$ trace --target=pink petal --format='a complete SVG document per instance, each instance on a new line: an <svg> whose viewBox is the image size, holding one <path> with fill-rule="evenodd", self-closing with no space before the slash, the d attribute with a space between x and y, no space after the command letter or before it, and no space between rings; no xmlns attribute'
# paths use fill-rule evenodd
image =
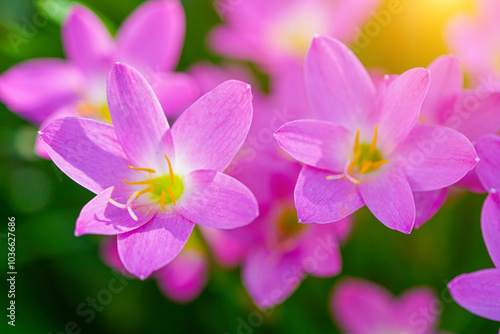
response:
<svg viewBox="0 0 500 334"><path fill-rule="evenodd" d="M73 63L82 69L88 74L92 76L109 70L113 60L116 56L116 46L108 30L97 16L87 8L81 5L73 5L63 26L62 31L63 44L66 55Z"/></svg>
<svg viewBox="0 0 500 334"><path fill-rule="evenodd" d="M109 202L110 198L119 203L126 203L129 198L134 192L128 185L120 186L110 187L99 194L84 206L76 222L75 235L80 236L86 234L113 235L131 231L141 226L151 220L155 215L157 210L155 207L142 205L133 208L134 213L138 217L137 221L132 218L126 209L119 208Z"/></svg>
<svg viewBox="0 0 500 334"><path fill-rule="evenodd" d="M332 171L343 172L346 161L346 158L352 149L352 145L355 139L353 134L343 127L330 122L311 120L299 120L287 123L280 128L274 135L281 148L297 160L311 166Z"/></svg>
<svg viewBox="0 0 500 334"><path fill-rule="evenodd" d="M367 71L356 57L345 45L334 39L323 36L314 37L312 45L305 61L305 76L306 90L313 111L317 113L320 119L327 120L354 130L362 120L366 118L374 102L376 93L374 85Z"/></svg>
<svg viewBox="0 0 500 334"><path fill-rule="evenodd" d="M196 82L190 75L182 73L163 73L161 74L157 74L153 77L148 79L148 81L151 85L162 106L164 112L167 117L173 116L177 116L191 105L200 95L199 88Z"/></svg>
<svg viewBox="0 0 500 334"><path fill-rule="evenodd" d="M169 125L158 100L153 91L141 74L131 67L116 63L109 74L107 91L108 103L113 125L120 142L131 163L138 167L150 168L157 165L161 161L164 165L165 159L165 154L172 160L174 152L171 133L169 129Z"/></svg>
<svg viewBox="0 0 500 334"><path fill-rule="evenodd" d="M430 81L430 74L426 69L420 68L415 68L404 73L396 78L387 88L383 94L378 99L375 108L370 115L370 123L378 125L378 141L385 151L390 152L402 141L406 138L416 124L420 113L420 109L427 92Z"/></svg>
<svg viewBox="0 0 500 334"><path fill-rule="evenodd" d="M46 145L47 152L55 164L69 177L84 187L97 194L112 186L123 183L123 178L130 172L127 159L116 137L113 126L88 119L70 118L56 119L39 132L40 137Z"/></svg>
<svg viewBox="0 0 500 334"><path fill-rule="evenodd" d="M446 198L447 194L447 187L442 189L422 192L413 192L416 210L416 215L415 228L419 228L426 222L431 219L434 215L440 208L444 202Z"/></svg>
<svg viewBox="0 0 500 334"><path fill-rule="evenodd" d="M155 217L146 224L130 232L119 234L117 237L119 255L127 271L142 280L150 276L152 272L161 268L173 260L180 252L191 234L194 223L185 219L174 211L162 211L160 210Z"/></svg>
<svg viewBox="0 0 500 334"><path fill-rule="evenodd" d="M485 318L496 321L500 321L500 269L485 269L473 273L460 275L449 283L448 288L453 299L460 305L472 313Z"/></svg>
<svg viewBox="0 0 500 334"><path fill-rule="evenodd" d="M363 179L359 185L359 191L364 202L376 218L389 228L404 233L409 234L412 230L415 224L416 212L412 191L406 178L398 173L392 168L389 167L384 170L376 171L377 175L374 175L369 178Z"/></svg>
<svg viewBox="0 0 500 334"><path fill-rule="evenodd" d="M372 17L373 13L376 13L381 4L381 0L368 0L348 1L342 1L334 2L335 6L334 13L334 19L332 19L330 30L332 35L345 43L350 43L355 36L359 34L359 29ZM354 43L354 47L356 47L356 43Z"/></svg>
<svg viewBox="0 0 500 334"><path fill-rule="evenodd" d="M302 241L303 255L302 263L304 271L305 271L317 277L330 277L340 273L342 266L342 260L338 244L337 229L335 225L341 224L343 221L333 222L333 223L324 225L314 224L309 225L309 229L306 238Z"/></svg>
<svg viewBox="0 0 500 334"><path fill-rule="evenodd" d="M476 142L475 146L478 155L481 160L477 165L476 170L478 176L485 189L489 191L492 189L500 190L500 136L496 135L487 135L482 137Z"/></svg>
<svg viewBox="0 0 500 334"><path fill-rule="evenodd" d="M176 208L178 212L186 218L202 226L226 229L234 228L246 225L253 221L258 215L258 205L254 196L248 188L235 179L225 174L219 172L208 170L197 170L189 174L185 179L185 192L177 202Z"/></svg>
<svg viewBox="0 0 500 334"><path fill-rule="evenodd" d="M150 1L143 4L136 9L126 20L122 25L117 35L117 42L124 61L141 70L148 69L151 71L170 71L175 69L182 50L185 32L185 17L182 5L178 0L162 0L160 1Z"/></svg>
<svg viewBox="0 0 500 334"><path fill-rule="evenodd" d="M455 184L457 186L464 187L468 189L470 191L476 193L482 193L486 192L477 174L477 164L475 168L470 171L460 180Z"/></svg>
<svg viewBox="0 0 500 334"><path fill-rule="evenodd" d="M448 103L456 98L456 95L462 92L464 82L463 75L460 65L460 61L458 57L450 55L445 55L439 57L428 66L431 76L431 81L427 95L422 106L422 116L431 123L437 123L443 118L443 114L446 110Z"/></svg>
<svg viewBox="0 0 500 334"><path fill-rule="evenodd" d="M406 176L411 186L414 191L426 191L439 189L447 187L455 183L465 176L476 164L477 155L474 148L470 142L465 136L454 130L440 126L428 124L418 124L409 135L405 141L399 145L394 155L388 158L398 164L400 172Z"/></svg>
<svg viewBox="0 0 500 334"><path fill-rule="evenodd" d="M394 310L400 324L400 328L407 329L407 333L417 332L420 333L437 334L436 327L438 319L438 314L435 310L435 304L438 298L432 289L426 288L412 288L401 295Z"/></svg>
<svg viewBox="0 0 500 334"><path fill-rule="evenodd" d="M250 86L242 82L236 81L226 81L202 97L183 113L174 124L172 130L177 160L186 172L198 169L210 169L220 171L224 171L244 142L250 127L252 119L252 95Z"/></svg>
<svg viewBox="0 0 500 334"><path fill-rule="evenodd" d="M156 280L162 292L169 298L180 303L187 303L197 298L206 286L208 278L208 260L204 253L192 248L187 248L182 251L173 261L155 273Z"/></svg>
<svg viewBox="0 0 500 334"><path fill-rule="evenodd" d="M500 267L500 194L497 192L488 195L483 205L481 216L481 225L483 237L490 256L496 267Z"/></svg>
<svg viewBox="0 0 500 334"><path fill-rule="evenodd" d="M8 108L33 122L40 124L52 113L61 107L77 100L84 87L84 80L79 70L66 62L58 59L38 59L24 62L11 68L0 76L0 101L5 104Z"/></svg>
<svg viewBox="0 0 500 334"><path fill-rule="evenodd" d="M230 233L233 231L222 230L198 226L199 230L202 234L211 251L213 252L214 258L221 266L228 268L235 267L242 259L246 252L247 247L246 240Z"/></svg>
<svg viewBox="0 0 500 334"><path fill-rule="evenodd" d="M300 257L298 252L292 252L283 254L269 250L264 247L260 247L249 252L247 259L244 264L242 270L242 277L243 283L250 296L257 306L262 309L266 309L281 303L289 297L298 287L304 278L304 274L301 268Z"/></svg>
<svg viewBox="0 0 500 334"><path fill-rule="evenodd" d="M392 295L387 291L381 287L368 281L357 279L345 279L336 285L331 301L331 307L333 315L340 328L345 332L349 333L364 334L371 334L378 331L382 332L388 328L399 328L392 303Z"/></svg>
<svg viewBox="0 0 500 334"><path fill-rule="evenodd" d="M117 246L117 242L116 237L105 238L101 244L100 251L101 257L104 262L114 270L123 274L128 274L120 259Z"/></svg>
<svg viewBox="0 0 500 334"><path fill-rule="evenodd" d="M295 190L295 202L300 222L305 223L326 223L335 222L349 215L365 205L358 192L356 185L346 179L332 180L328 180L325 178L333 173L307 166L303 167L298 179Z"/></svg>

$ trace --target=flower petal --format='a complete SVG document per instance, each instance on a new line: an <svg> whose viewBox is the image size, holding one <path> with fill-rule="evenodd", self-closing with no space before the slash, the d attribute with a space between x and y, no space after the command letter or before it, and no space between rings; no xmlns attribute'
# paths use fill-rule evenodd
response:
<svg viewBox="0 0 500 334"><path fill-rule="evenodd" d="M151 220L156 213L157 209L151 206L138 206L133 208L134 212L138 218L137 221L132 218L127 210L119 208L109 202L110 198L119 203L125 203L134 192L127 186L115 186L107 189L100 193L84 206L76 222L75 235L80 236L86 234L115 235L133 230L141 226Z"/></svg>
<svg viewBox="0 0 500 334"><path fill-rule="evenodd" d="M475 147L480 160L476 168L477 174L481 182L487 191L494 189L500 190L500 136L496 135L487 135L482 137L476 142Z"/></svg>
<svg viewBox="0 0 500 334"><path fill-rule="evenodd" d="M423 287L424 288L413 288L403 293L396 302L397 304L395 310L396 316L400 324L400 328L408 330L400 333L410 333L416 331L420 333L434 333L438 334L435 329L436 327L439 313L434 311L435 309L435 302L439 300L438 298L432 289ZM425 323L418 320L425 311L426 314L425 319Z"/></svg>
<svg viewBox="0 0 500 334"><path fill-rule="evenodd" d="M421 192L413 192L416 210L416 215L415 228L419 228L426 222L431 219L434 215L440 208L444 202L446 198L447 194L447 188L437 190Z"/></svg>
<svg viewBox="0 0 500 334"><path fill-rule="evenodd" d="M162 73L160 74L156 74L153 78L149 78L148 81L151 85L162 106L164 112L167 117L173 116L177 116L191 105L200 95L198 86L194 79L190 75L183 73Z"/></svg>
<svg viewBox="0 0 500 334"><path fill-rule="evenodd" d="M445 127L428 124L418 124L409 135L405 141L399 145L395 153L388 159L399 165L400 172L406 176L413 191L426 191L439 189L447 187L455 183L465 176L476 164L477 155L474 148L468 139L457 131Z"/></svg>
<svg viewBox="0 0 500 334"><path fill-rule="evenodd" d="M152 272L157 270L168 264L177 256L184 246L190 235L195 224L187 220L173 210L169 211L162 211L160 210L155 217L146 224L132 231L120 234L117 237L119 255L127 271L142 280L150 276Z"/></svg>
<svg viewBox="0 0 500 334"><path fill-rule="evenodd" d="M280 128L274 135L281 148L297 160L311 166L332 171L342 172L344 168L346 161L345 157L350 153L351 146L354 142L354 135L349 131L343 127L330 122L313 120L299 120L287 123Z"/></svg>
<svg viewBox="0 0 500 334"><path fill-rule="evenodd" d="M92 75L108 71L111 66L113 60L116 56L116 47L113 39L108 30L97 16L87 8L79 4L72 5L67 18L63 25L62 30L63 45L67 57L75 64L88 74Z"/></svg>
<svg viewBox="0 0 500 334"><path fill-rule="evenodd" d="M118 139L132 164L136 164L136 167L145 167L156 166L161 159L163 163L165 154L172 160L174 152L171 133L169 129L169 125L158 100L150 86L138 71L126 65L116 63L109 74L107 92L108 104L113 125Z"/></svg>
<svg viewBox="0 0 500 334"><path fill-rule="evenodd" d="M422 116L431 123L438 123L443 118L443 114L446 110L447 104L454 100L457 95L462 92L464 82L463 73L460 67L460 61L458 57L450 55L445 55L439 57L428 66L431 76L431 81L427 95L422 106Z"/></svg>
<svg viewBox="0 0 500 334"><path fill-rule="evenodd" d="M298 178L295 190L295 204L300 222L305 223L326 223L335 222L349 215L365 205L358 192L356 185L346 179L328 180L325 178L333 173L305 165Z"/></svg>
<svg viewBox="0 0 500 334"><path fill-rule="evenodd" d="M484 240L490 256L496 267L500 267L500 194L497 192L488 195L483 205L481 216L481 227Z"/></svg>
<svg viewBox="0 0 500 334"><path fill-rule="evenodd" d="M123 183L123 178L130 172L127 159L116 137L113 126L88 119L72 118L61 118L53 121L39 132L40 137L46 145L47 152L55 164L69 177L82 186L97 194L112 186Z"/></svg>
<svg viewBox="0 0 500 334"><path fill-rule="evenodd" d="M114 270L124 275L128 274L124 266L123 265L118 253L117 242L116 237L110 237L106 238L101 242L100 251L101 258L104 262L106 264Z"/></svg>
<svg viewBox="0 0 500 334"><path fill-rule="evenodd" d="M363 200L374 216L391 229L404 233L409 234L412 230L414 226L416 217L416 211L412 191L408 182L404 175L397 173L394 169L389 167L384 170L378 171L378 174L362 180L359 185L359 191Z"/></svg>
<svg viewBox="0 0 500 334"><path fill-rule="evenodd" d="M486 269L475 272L458 276L449 283L448 288L453 299L460 305L472 313L485 318L496 321L500 321L500 269Z"/></svg>
<svg viewBox="0 0 500 334"><path fill-rule="evenodd" d="M252 93L249 85L238 81L226 81L199 99L178 118L174 124L172 130L177 160L187 172L199 169L208 169L220 171L224 171L244 142L250 127L252 119Z"/></svg>
<svg viewBox="0 0 500 334"><path fill-rule="evenodd" d="M365 119L372 107L376 92L375 87L367 71L356 57L345 45L334 39L324 36L317 36L313 41L305 62L305 75L306 91L313 110L321 119L331 121L339 125L355 130L361 120Z"/></svg>
<svg viewBox="0 0 500 334"><path fill-rule="evenodd" d="M225 174L219 172L208 170L197 170L189 174L185 179L185 192L178 201L176 208L178 212L186 218L202 226L226 229L234 228L246 225L253 221L258 215L258 205L254 196L248 188L235 179Z"/></svg>
<svg viewBox="0 0 500 334"><path fill-rule="evenodd" d="M430 82L430 76L429 71L423 68L416 68L408 71L397 77L386 89L383 94L379 97L375 106L369 117L369 124L378 124L378 140L380 147L384 147L386 152L391 152L399 143L405 139L414 127L419 117L422 104L427 93Z"/></svg>
<svg viewBox="0 0 500 334"><path fill-rule="evenodd" d="M243 265L242 274L243 283L250 296L257 306L262 309L266 309L281 303L289 297L295 291L302 281L304 277L304 273L301 269L299 252L298 251L281 254L281 253L272 252L264 247L260 247L249 252L247 259Z"/></svg>
<svg viewBox="0 0 500 334"><path fill-rule="evenodd" d="M145 3L140 6L125 20L117 34L117 43L123 57L123 61L137 68L142 71L169 71L174 70L176 66L181 53L185 34L185 17L182 5L178 0L163 0L161 1L150 1Z"/></svg>
<svg viewBox="0 0 500 334"><path fill-rule="evenodd" d="M213 254L214 260L220 265L227 268L235 267L241 260L244 256L247 248L246 239L239 237L230 233L233 231L210 228L199 226L197 227L202 234L204 239L209 247L210 250Z"/></svg>
<svg viewBox="0 0 500 334"><path fill-rule="evenodd" d="M79 99L79 93L83 90L84 80L79 70L62 60L56 59L38 59L24 62L11 68L0 76L0 99L2 103L6 104L8 108L33 122L40 124L53 112L63 106L71 103Z"/></svg>
<svg viewBox="0 0 500 334"><path fill-rule="evenodd" d="M371 282L359 279L348 279L342 279L344 280L337 284L331 299L331 306L332 314L342 330L349 333L355 333L366 334L380 331L381 333L389 328L399 328L392 304L392 295L387 291L381 287Z"/></svg>
<svg viewBox="0 0 500 334"><path fill-rule="evenodd" d="M169 298L180 303L187 303L197 298L206 286L208 278L208 260L204 253L192 248L188 248L183 250L173 261L155 273L156 280L163 293Z"/></svg>

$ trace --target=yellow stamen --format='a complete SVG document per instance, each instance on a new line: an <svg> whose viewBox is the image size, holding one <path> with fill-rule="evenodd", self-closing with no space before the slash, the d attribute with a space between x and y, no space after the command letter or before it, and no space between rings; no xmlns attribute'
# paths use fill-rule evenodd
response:
<svg viewBox="0 0 500 334"><path fill-rule="evenodd" d="M160 204L163 210L167 210L165 208L165 192L163 189L161 192L161 202Z"/></svg>
<svg viewBox="0 0 500 334"><path fill-rule="evenodd" d="M355 141L354 150L352 151L357 152L359 149L359 136L360 132L358 127L357 130Z"/></svg>
<svg viewBox="0 0 500 334"><path fill-rule="evenodd" d="M151 179L142 181L130 182L125 179L124 178L124 182L127 184L132 185L142 185L154 183L157 179Z"/></svg>
<svg viewBox="0 0 500 334"><path fill-rule="evenodd" d="M128 167L135 170L141 171L145 171L151 173L156 173L156 171L152 169L146 168L139 168L132 166L129 165Z"/></svg>
<svg viewBox="0 0 500 334"><path fill-rule="evenodd" d="M136 201L141 195L152 191L158 188L158 186L152 186L150 187L149 187L137 193L136 197L135 198Z"/></svg>
<svg viewBox="0 0 500 334"><path fill-rule="evenodd" d="M170 176L172 185L174 184L174 176L172 166L170 161L166 154L165 153L165 157L168 163Z"/></svg>
<svg viewBox="0 0 500 334"><path fill-rule="evenodd" d="M389 162L388 160L382 160L372 163L372 168L375 169L386 163L390 163Z"/></svg>
<svg viewBox="0 0 500 334"><path fill-rule="evenodd" d="M374 133L374 136L372 142L370 146L369 151L370 154L374 152L376 147L377 138L378 134L378 125L376 125Z"/></svg>
<svg viewBox="0 0 500 334"><path fill-rule="evenodd" d="M360 172L360 174L363 174L370 170L373 166L373 163L369 161L363 161L362 166Z"/></svg>
<svg viewBox="0 0 500 334"><path fill-rule="evenodd" d="M362 152L361 149L358 149L358 151L355 151L355 155L353 160L352 158L352 161L348 170L349 173L352 173L353 170L356 165L357 164Z"/></svg>
<svg viewBox="0 0 500 334"><path fill-rule="evenodd" d="M175 200L175 198L172 190L171 187L168 187L167 189L172 201L174 206L176 205Z"/></svg>

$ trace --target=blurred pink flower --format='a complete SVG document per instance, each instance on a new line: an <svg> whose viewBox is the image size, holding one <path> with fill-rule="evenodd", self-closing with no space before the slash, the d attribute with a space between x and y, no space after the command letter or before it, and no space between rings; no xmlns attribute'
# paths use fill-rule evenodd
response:
<svg viewBox="0 0 500 334"><path fill-rule="evenodd" d="M282 61L294 60L301 63L306 54L315 33L333 36L347 43L351 41L359 31L361 25L380 4L380 0L342 0L338 1L318 0L246 0L236 1L216 0L215 5L224 20L224 24L213 31L210 37L210 44L216 51L226 56L253 61L273 73L286 68Z"/></svg>
<svg viewBox="0 0 500 334"><path fill-rule="evenodd" d="M185 109L196 97L198 90L192 78L186 74L174 72L182 49L185 31L185 20L182 6L178 0L159 0L147 2L137 8L125 21L119 30L115 42L106 27L94 13L82 5L73 5L62 28L63 47L68 60L56 59L39 59L29 60L10 69L0 76L0 100L13 111L35 123L44 125L56 118L68 116L92 118L101 121L110 122L109 110L106 102L106 78L114 62L123 61L135 67L146 77L159 99L167 116L175 114ZM39 142L36 148L39 155L49 158Z"/></svg>
<svg viewBox="0 0 500 334"><path fill-rule="evenodd" d="M452 52L460 57L466 69L476 84L491 86L500 89L500 35L498 32L500 29L500 24L498 17L500 14L500 2L497 0L479 0L474 2L477 4L477 14L473 16L463 14L458 16L451 20L446 33L449 46Z"/></svg>
<svg viewBox="0 0 500 334"><path fill-rule="evenodd" d="M438 320L434 303L438 298L430 288L415 288L408 290L396 299L389 291L378 285L368 281L360 279L346 278L336 285L331 300L331 308L333 317L343 333L354 334L431 334L440 333L436 328Z"/></svg>
<svg viewBox="0 0 500 334"><path fill-rule="evenodd" d="M460 305L472 313L491 320L500 321L500 288L499 284L500 280L500 169L500 136L496 135L488 135L479 139L476 144L477 153L481 159L476 168L478 176L484 187L489 193L484 203L481 216L481 227L484 241L495 268L482 270L475 272L458 276L448 285L451 294L454 300Z"/></svg>
<svg viewBox="0 0 500 334"><path fill-rule="evenodd" d="M78 118L66 118L53 121L39 133L51 158L60 169L77 182L98 195L84 207L77 221L75 232L77 236L84 234L118 235L118 250L122 261L128 272L142 279L169 263L182 249L196 223L208 227L230 229L250 223L258 214L257 202L250 190L233 178L223 173L245 140L252 118L252 95L249 85L236 81L227 81L199 99L179 117L171 130L155 94L144 78L134 69L126 65L116 64L110 72L107 89L107 98L113 126L91 120Z"/></svg>
<svg viewBox="0 0 500 334"><path fill-rule="evenodd" d="M319 36L314 39L305 63L305 84L311 106L321 120L301 120L287 123L274 134L282 148L294 158L305 164L299 176L295 190L295 203L300 221L304 223L326 223L342 219L365 205L387 227L405 233L410 233L415 225L416 213L413 192L443 189L459 180L477 164L477 156L472 145L465 136L454 130L442 126L427 124L416 124L430 83L430 73L422 68L412 69L399 76L386 86L381 86L377 92L369 74L351 51L341 43L329 37Z"/></svg>

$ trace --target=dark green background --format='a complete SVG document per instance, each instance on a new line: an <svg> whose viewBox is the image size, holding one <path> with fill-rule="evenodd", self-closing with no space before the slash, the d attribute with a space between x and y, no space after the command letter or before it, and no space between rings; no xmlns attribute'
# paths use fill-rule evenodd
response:
<svg viewBox="0 0 500 334"><path fill-rule="evenodd" d="M199 299L188 305L176 305L162 296L153 280L129 280L122 292L113 295L111 302L89 323L75 311L88 297L95 298L116 274L101 262L98 251L100 236L73 237L75 221L82 207L93 195L69 179L50 162L36 157L32 150L37 129L10 112L0 103L0 192L1 218L0 239L0 281L1 333L64 333L66 324L74 321L84 333L237 333L241 319L248 323L249 314L257 310L241 285L239 270L228 271L212 263L208 286ZM353 234L343 249L344 275L366 278L383 285L398 294L414 285L427 285L433 287L440 298L443 308L441 329L458 333L497 333L499 324L474 316L450 301L445 284L459 274L492 266L481 237L479 222L481 206L485 196L457 194L451 197L435 218L409 236L391 231L375 220L365 208L357 214ZM265 314L263 324L251 330L256 333L338 333L329 313L329 295L337 277L328 279L307 278L294 295L270 314ZM58 20L45 24L28 43L20 46L19 52L14 52L6 37L9 31L16 32L23 23L22 17L30 19L36 12L35 4L26 0L0 0L0 73L22 60L40 57L63 57ZM206 50L204 39L208 30L220 21L208 0L185 0L184 5L187 17L187 37L178 70L184 70L191 64L201 59L219 60ZM16 327L6 326L7 288L5 274L7 270L6 227L10 216L15 216L17 224L16 235L17 254ZM93 0L84 2L107 19L106 23L112 31L141 2L136 0L106 1Z"/></svg>

